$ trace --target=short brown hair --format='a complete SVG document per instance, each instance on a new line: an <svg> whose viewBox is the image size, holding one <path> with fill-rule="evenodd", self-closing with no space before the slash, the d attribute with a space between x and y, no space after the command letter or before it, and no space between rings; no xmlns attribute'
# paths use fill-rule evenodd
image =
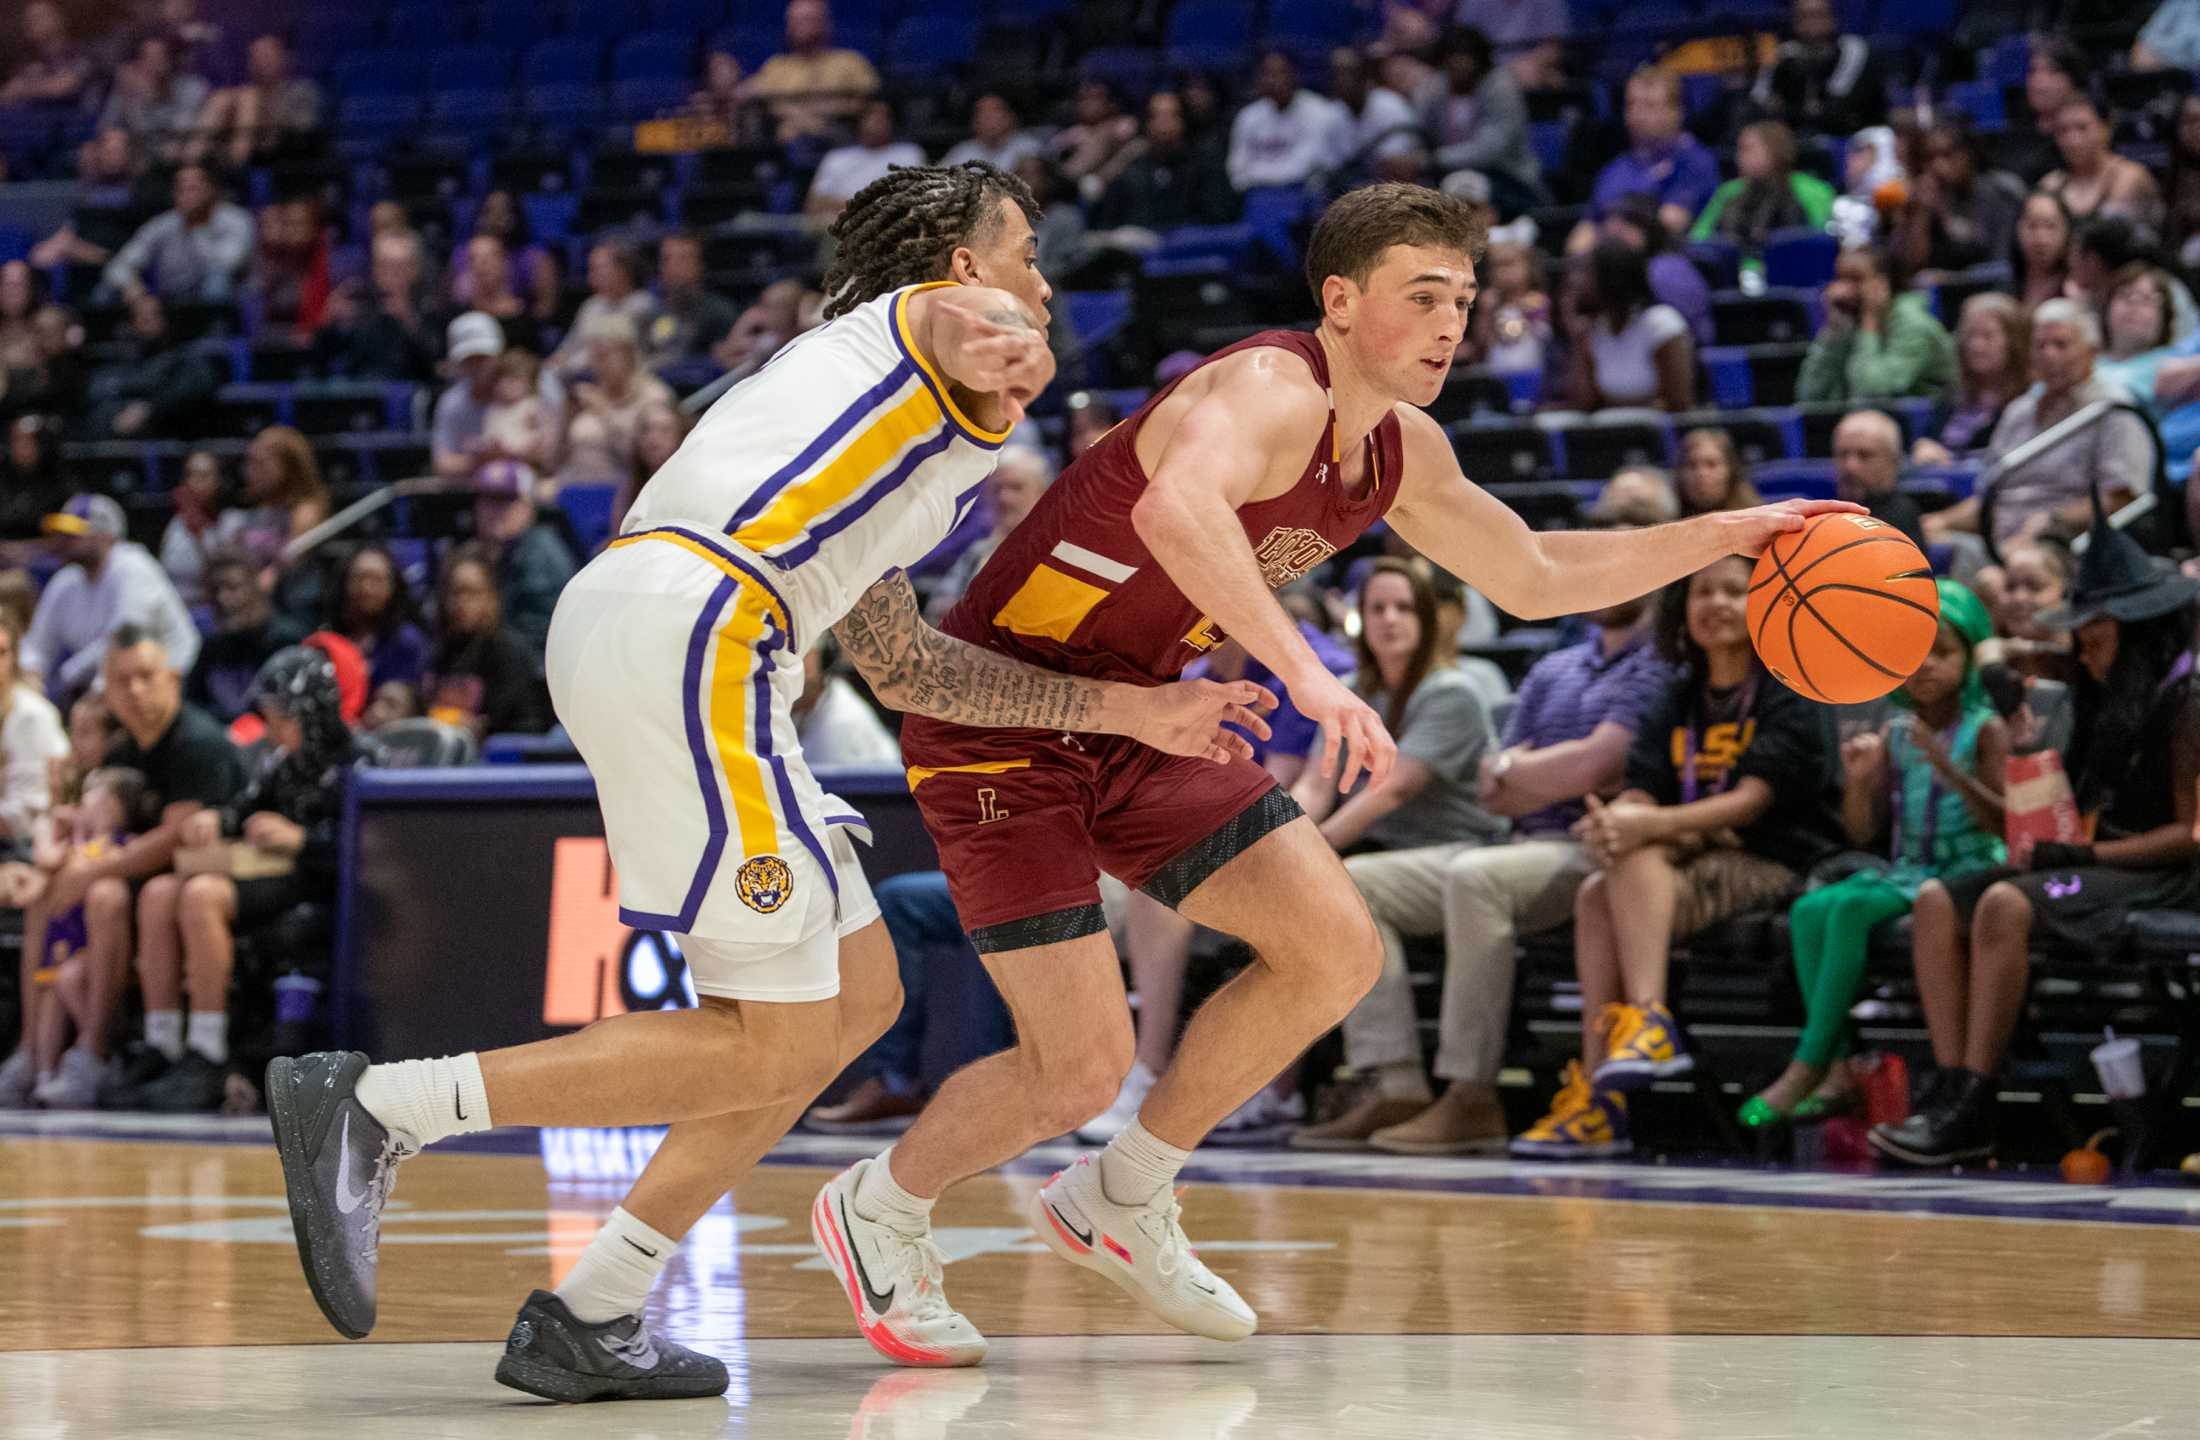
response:
<svg viewBox="0 0 2200 1440"><path fill-rule="evenodd" d="M1454 249L1479 262L1487 245L1487 223L1482 213L1468 202L1419 184L1377 183L1347 192L1329 205L1317 225L1307 249L1306 276L1316 305L1321 305L1324 281L1332 275L1342 276L1363 287L1386 250L1397 245Z"/></svg>

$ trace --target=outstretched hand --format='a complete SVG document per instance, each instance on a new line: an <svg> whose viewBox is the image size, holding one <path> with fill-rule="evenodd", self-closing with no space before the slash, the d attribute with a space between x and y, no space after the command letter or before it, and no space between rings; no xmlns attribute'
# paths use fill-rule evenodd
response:
<svg viewBox="0 0 2200 1440"><path fill-rule="evenodd" d="M1863 506L1848 501L1811 499L1787 501L1717 514L1711 517L1720 527L1727 553L1756 558L1780 535L1799 531L1814 517L1827 514L1869 514Z"/></svg>
<svg viewBox="0 0 2200 1440"><path fill-rule="evenodd" d="M1263 716L1277 707L1278 699L1272 692L1251 681L1223 682L1195 679L1154 686L1144 691L1140 699L1145 713L1132 738L1167 753L1202 758L1218 763L1251 758L1254 750L1246 736L1226 727L1235 725L1261 740L1269 739L1271 730Z"/></svg>

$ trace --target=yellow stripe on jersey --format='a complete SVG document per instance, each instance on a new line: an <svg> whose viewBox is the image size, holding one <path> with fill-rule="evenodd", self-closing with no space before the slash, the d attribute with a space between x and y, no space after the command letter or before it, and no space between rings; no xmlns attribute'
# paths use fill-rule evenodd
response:
<svg viewBox="0 0 2200 1440"><path fill-rule="evenodd" d="M1017 634L1046 637L1066 643L1086 617L1110 592L1040 562L1016 593L995 614L992 623Z"/></svg>
<svg viewBox="0 0 2200 1440"><path fill-rule="evenodd" d="M888 461L916 437L943 424L943 415L932 392L920 386L894 407L882 413L832 460L805 480L782 492L763 513L733 535L735 541L751 549L763 552L797 538L817 515L846 499L881 473Z"/></svg>
<svg viewBox="0 0 2200 1440"><path fill-rule="evenodd" d="M910 766L907 771L907 785L913 790L926 779L939 775L952 773L997 774L1029 768L1032 762L1027 758L1013 760L978 762L959 765L936 767Z"/></svg>
<svg viewBox="0 0 2200 1440"><path fill-rule="evenodd" d="M955 404L947 382L934 367L916 342L907 318L907 295L958 283L950 280L914 286L895 302L892 308L893 322L905 351L927 378L958 424L973 435L988 443L997 445L1006 441L1010 432L988 430L971 419Z"/></svg>
<svg viewBox="0 0 2200 1440"><path fill-rule="evenodd" d="M745 592L756 591L760 602L785 631L792 634L791 620L775 597L758 589L753 578L706 546L686 536L660 529L629 535L613 540L607 548L616 549L639 543L656 541L673 544L704 560L738 583Z"/></svg>
<svg viewBox="0 0 2200 1440"><path fill-rule="evenodd" d="M719 632L708 710L715 748L732 798L736 833L744 858L778 851L778 821L767 791L763 763L750 747L749 684L755 666L761 662L755 646L765 629L767 607L775 608L753 583L742 579L737 590L730 617Z"/></svg>

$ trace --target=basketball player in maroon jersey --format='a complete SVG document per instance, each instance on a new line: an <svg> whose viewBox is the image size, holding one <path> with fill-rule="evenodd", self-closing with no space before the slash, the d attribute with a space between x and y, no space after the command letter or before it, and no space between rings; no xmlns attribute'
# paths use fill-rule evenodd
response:
<svg viewBox="0 0 2200 1440"><path fill-rule="evenodd" d="M1270 668L1323 732L1322 773L1349 790L1363 772L1375 795L1407 793L1392 741L1375 711L1322 664L1272 594L1351 543L1378 520L1517 617L1542 618L1617 605L1734 553L1750 555L1838 502L1800 502L1708 515L1649 530L1539 533L1463 476L1444 432L1418 408L1438 397L1466 323L1484 231L1465 205L1426 187L1384 183L1333 202L1311 238L1306 268L1323 316L1317 332L1267 331L1220 352L1162 391L1075 462L989 560L942 629L1038 666L1098 678L1158 684L1230 636ZM818 1239L868 1335L892 1301L869 1284L888 1245L925 1236L932 1201L949 1185L1073 1128L1109 1105L1133 1060L1133 1030L1096 883L1103 869L1199 923L1245 939L1258 957L1194 1016L1138 1118L1096 1158L1084 1157L1030 1197L1026 1216L1056 1253L1107 1276L1173 1326L1216 1339L1241 1339L1255 1330L1255 1312L1191 1251L1172 1185L1191 1148L1347 1012L1379 974L1381 947L1362 901L1333 850L1258 764L1181 760L1115 737L972 728L911 716L902 733L912 789L937 843L961 918L1013 1013L1017 1046L954 1074L899 1143L829 1182L814 1209ZM954 1355L881 1352L904 1363L976 1363L985 1348L975 1329Z"/></svg>

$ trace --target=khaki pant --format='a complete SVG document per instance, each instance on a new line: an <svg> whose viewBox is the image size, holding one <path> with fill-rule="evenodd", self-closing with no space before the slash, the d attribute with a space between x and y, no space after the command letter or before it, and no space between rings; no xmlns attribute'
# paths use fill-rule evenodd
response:
<svg viewBox="0 0 2200 1440"><path fill-rule="evenodd" d="M1502 1062L1513 992L1518 937L1558 928L1571 920L1574 895L1594 867L1582 847L1567 839L1530 839L1482 846L1459 844L1353 856L1345 862L1376 923L1386 952L1382 976L1343 1022L1347 1060L1356 1070L1403 1063L1421 1064L1422 1054L1404 950L1404 935L1443 934L1447 945L1435 1073L1447 1081L1494 1082Z"/></svg>

